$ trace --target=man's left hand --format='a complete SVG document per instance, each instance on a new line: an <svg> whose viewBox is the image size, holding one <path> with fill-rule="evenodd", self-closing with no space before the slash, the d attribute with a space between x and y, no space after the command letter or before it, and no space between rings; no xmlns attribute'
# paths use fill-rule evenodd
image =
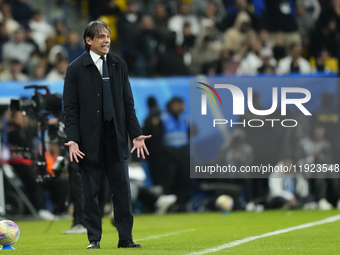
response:
<svg viewBox="0 0 340 255"><path fill-rule="evenodd" d="M141 154L143 159L145 159L145 157L144 150L146 154L149 155L149 153L146 146L144 142L145 139L147 139L151 138L151 135L145 136L146 135L141 135L133 139L133 147L131 151L132 154L134 150L137 149L137 157L140 158L140 154Z"/></svg>

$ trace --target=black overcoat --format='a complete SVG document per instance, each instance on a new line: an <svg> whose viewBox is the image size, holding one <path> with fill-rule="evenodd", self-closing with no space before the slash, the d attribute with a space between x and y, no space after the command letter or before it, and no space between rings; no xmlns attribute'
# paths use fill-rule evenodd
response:
<svg viewBox="0 0 340 255"><path fill-rule="evenodd" d="M68 66L65 78L63 96L65 115L65 128L68 141L73 141L77 142L81 151L85 153L85 158L90 161L98 162L100 150L100 139L101 125L103 116L102 111L102 78L88 51L87 51ZM120 160L124 160L129 157L128 142L128 134L132 140L142 134L140 126L135 113L133 96L128 76L127 66L124 60L110 53L107 56L107 60L114 106L114 117L113 119L117 141L118 151Z"/></svg>

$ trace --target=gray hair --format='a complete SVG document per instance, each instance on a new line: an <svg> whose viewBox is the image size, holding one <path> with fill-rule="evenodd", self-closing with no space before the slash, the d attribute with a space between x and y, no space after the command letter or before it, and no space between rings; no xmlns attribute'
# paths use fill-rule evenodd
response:
<svg viewBox="0 0 340 255"><path fill-rule="evenodd" d="M99 34L103 28L107 29L109 32L110 34L111 32L109 26L105 23L101 21L97 20L93 21L91 21L86 27L83 34L83 38L85 46L85 50L88 51L90 50L90 45L88 45L86 41L86 37L90 37L93 40L95 36Z"/></svg>

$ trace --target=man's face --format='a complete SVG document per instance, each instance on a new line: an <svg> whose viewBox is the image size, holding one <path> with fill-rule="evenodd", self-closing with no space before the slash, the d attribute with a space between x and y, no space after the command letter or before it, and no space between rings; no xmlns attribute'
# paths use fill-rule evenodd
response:
<svg viewBox="0 0 340 255"><path fill-rule="evenodd" d="M179 13L182 15L188 15L190 12L190 7L189 5L185 3L181 3L179 10Z"/></svg>
<svg viewBox="0 0 340 255"><path fill-rule="evenodd" d="M57 69L59 73L64 75L66 72L68 66L68 62L66 61L61 61L61 62L57 64Z"/></svg>
<svg viewBox="0 0 340 255"><path fill-rule="evenodd" d="M34 21L39 22L42 20L42 15L39 13L38 13L34 15L33 18Z"/></svg>
<svg viewBox="0 0 340 255"><path fill-rule="evenodd" d="M142 28L145 30L153 30L154 28L154 24L153 19L149 16L144 16L142 20Z"/></svg>
<svg viewBox="0 0 340 255"><path fill-rule="evenodd" d="M11 65L10 63L9 71L13 74L17 74L21 72L22 71L22 67L20 63L12 63Z"/></svg>
<svg viewBox="0 0 340 255"><path fill-rule="evenodd" d="M300 57L301 53L301 47L297 45L298 46L296 46L291 49L291 55L293 59L296 59Z"/></svg>
<svg viewBox="0 0 340 255"><path fill-rule="evenodd" d="M245 10L247 6L247 1L245 0L236 0L235 2L235 6L237 10L242 11L240 10Z"/></svg>
<svg viewBox="0 0 340 255"><path fill-rule="evenodd" d="M165 18L167 15L167 13L164 5L160 4L158 4L155 9L155 17L159 18L162 19L160 18Z"/></svg>
<svg viewBox="0 0 340 255"><path fill-rule="evenodd" d="M210 2L207 7L206 10L206 15L209 17L215 17L218 13L218 9L215 3L214 2Z"/></svg>
<svg viewBox="0 0 340 255"><path fill-rule="evenodd" d="M267 30L261 30L259 34L259 36L260 40L264 42L268 40L268 34Z"/></svg>
<svg viewBox="0 0 340 255"><path fill-rule="evenodd" d="M14 34L14 39L16 43L18 43L23 42L24 39L24 35L22 31L16 31Z"/></svg>
<svg viewBox="0 0 340 255"><path fill-rule="evenodd" d="M184 36L188 36L191 35L191 27L189 26L184 26L183 29L183 34Z"/></svg>
<svg viewBox="0 0 340 255"><path fill-rule="evenodd" d="M90 44L90 50L97 54L102 56L107 54L109 53L110 45L110 35L109 31L105 28L102 28L100 32L92 39L90 37L86 37L86 41L89 46Z"/></svg>
<svg viewBox="0 0 340 255"><path fill-rule="evenodd" d="M173 115L177 116L184 112L185 108L185 106L184 102L176 102L172 103L172 104L170 108L171 109L170 111Z"/></svg>
<svg viewBox="0 0 340 255"><path fill-rule="evenodd" d="M245 22L243 23L242 24L240 30L242 32L247 32L249 30L250 26L250 24L246 22Z"/></svg>
<svg viewBox="0 0 340 255"><path fill-rule="evenodd" d="M72 45L78 45L79 41L79 37L77 33L75 32L71 32L68 34L68 38L67 39L70 44L70 45L74 46Z"/></svg>
<svg viewBox="0 0 340 255"><path fill-rule="evenodd" d="M332 5L336 8L340 7L340 0L333 0L332 3Z"/></svg>
<svg viewBox="0 0 340 255"><path fill-rule="evenodd" d="M322 127L316 127L314 130L314 139L318 141L323 140L325 133L325 129Z"/></svg>

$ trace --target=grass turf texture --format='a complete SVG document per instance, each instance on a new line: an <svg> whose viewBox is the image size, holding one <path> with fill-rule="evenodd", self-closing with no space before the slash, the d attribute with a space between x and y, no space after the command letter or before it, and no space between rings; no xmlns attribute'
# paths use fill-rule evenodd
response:
<svg viewBox="0 0 340 255"><path fill-rule="evenodd" d="M183 214L173 214L161 216L151 215L136 215L133 234L135 239L145 239L151 236L155 237L161 235L177 232L178 234L138 241L143 247L142 249L117 249L118 238L117 233L106 216L103 220L103 232L100 250L85 250L88 243L86 234L76 235L62 235L61 231L69 229L71 221L61 220L54 222L50 230L44 233L50 222L46 221L24 221L16 220L21 232L20 239L14 246L17 250L9 251L0 251L0 253L33 254L76 254L149 254L185 254L211 248L237 240L315 221L321 220L328 217L340 214L340 210L325 211L268 211L260 213L233 212L227 216L219 213ZM263 255L282 254L340 254L340 221L329 223L278 235L262 238L209 254L259 254Z"/></svg>

